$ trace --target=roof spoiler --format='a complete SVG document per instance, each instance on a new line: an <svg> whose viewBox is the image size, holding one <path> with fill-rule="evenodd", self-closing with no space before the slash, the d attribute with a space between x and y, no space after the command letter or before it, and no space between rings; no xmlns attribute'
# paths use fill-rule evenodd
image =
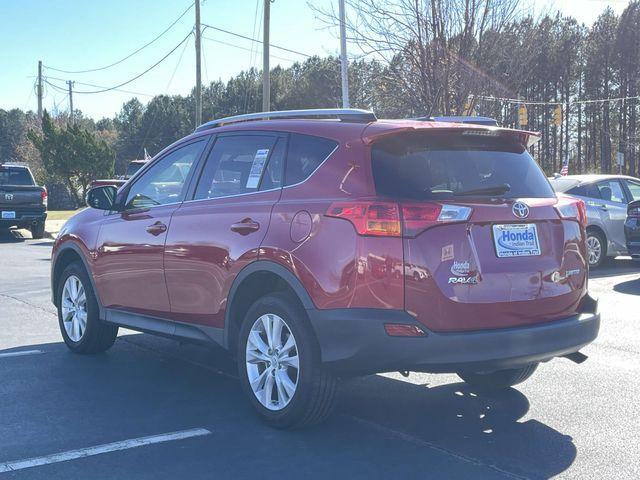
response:
<svg viewBox="0 0 640 480"><path fill-rule="evenodd" d="M395 129L388 129L376 132L374 131L369 134L365 131L363 138L364 143L369 144L379 141L384 138L404 133L414 132L435 133L449 133L473 136L475 135L480 136L510 138L517 143L527 148L529 148L540 140L540 133L528 131L497 127L484 127L479 125L466 127L460 125L448 127L432 127L433 124L425 123L424 127L418 124L414 125L402 125Z"/></svg>

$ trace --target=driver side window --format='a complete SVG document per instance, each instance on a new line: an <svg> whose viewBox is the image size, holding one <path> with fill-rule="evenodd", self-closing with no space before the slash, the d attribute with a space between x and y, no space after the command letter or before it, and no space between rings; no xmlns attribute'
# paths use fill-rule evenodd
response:
<svg viewBox="0 0 640 480"><path fill-rule="evenodd" d="M129 191L125 205L126 209L148 208L155 206L183 202L187 187L186 180L195 162L200 156L206 145L205 139L176 149L158 161L135 182Z"/></svg>

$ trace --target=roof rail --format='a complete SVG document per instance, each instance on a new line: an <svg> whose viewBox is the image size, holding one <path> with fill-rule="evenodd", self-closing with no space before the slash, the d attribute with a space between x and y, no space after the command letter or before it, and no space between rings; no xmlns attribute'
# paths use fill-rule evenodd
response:
<svg viewBox="0 0 640 480"><path fill-rule="evenodd" d="M237 123L273 119L336 119L347 122L364 123L374 122L378 119L372 111L360 109L347 109L331 108L329 109L309 109L263 112L239 115L210 121L196 128L195 132L198 132L226 125Z"/></svg>

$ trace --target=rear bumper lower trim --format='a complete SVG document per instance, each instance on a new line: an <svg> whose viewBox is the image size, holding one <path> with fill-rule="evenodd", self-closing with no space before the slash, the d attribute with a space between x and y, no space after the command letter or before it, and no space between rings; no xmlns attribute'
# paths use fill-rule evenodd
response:
<svg viewBox="0 0 640 480"><path fill-rule="evenodd" d="M328 367L345 374L364 374L403 370L432 372L488 371L520 367L576 352L596 338L600 324L600 316L597 310L597 300L587 299L588 311L563 319L532 326L461 333L437 333L428 331L406 312L401 310L357 309L307 310L320 345L322 360ZM385 334L384 323L416 324L428 333L426 337L392 337Z"/></svg>

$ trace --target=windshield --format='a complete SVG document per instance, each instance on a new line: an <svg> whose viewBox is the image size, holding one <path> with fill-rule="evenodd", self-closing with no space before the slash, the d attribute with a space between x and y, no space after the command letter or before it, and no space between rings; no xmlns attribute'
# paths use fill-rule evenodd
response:
<svg viewBox="0 0 640 480"><path fill-rule="evenodd" d="M554 192L542 171L524 147L497 138L470 136L452 136L412 134L397 136L375 145L372 154L373 173L378 194L415 200L484 197L515 198L536 198L555 197Z"/></svg>
<svg viewBox="0 0 640 480"><path fill-rule="evenodd" d="M22 168L0 167L0 185L32 186L34 182L30 173L26 168Z"/></svg>

